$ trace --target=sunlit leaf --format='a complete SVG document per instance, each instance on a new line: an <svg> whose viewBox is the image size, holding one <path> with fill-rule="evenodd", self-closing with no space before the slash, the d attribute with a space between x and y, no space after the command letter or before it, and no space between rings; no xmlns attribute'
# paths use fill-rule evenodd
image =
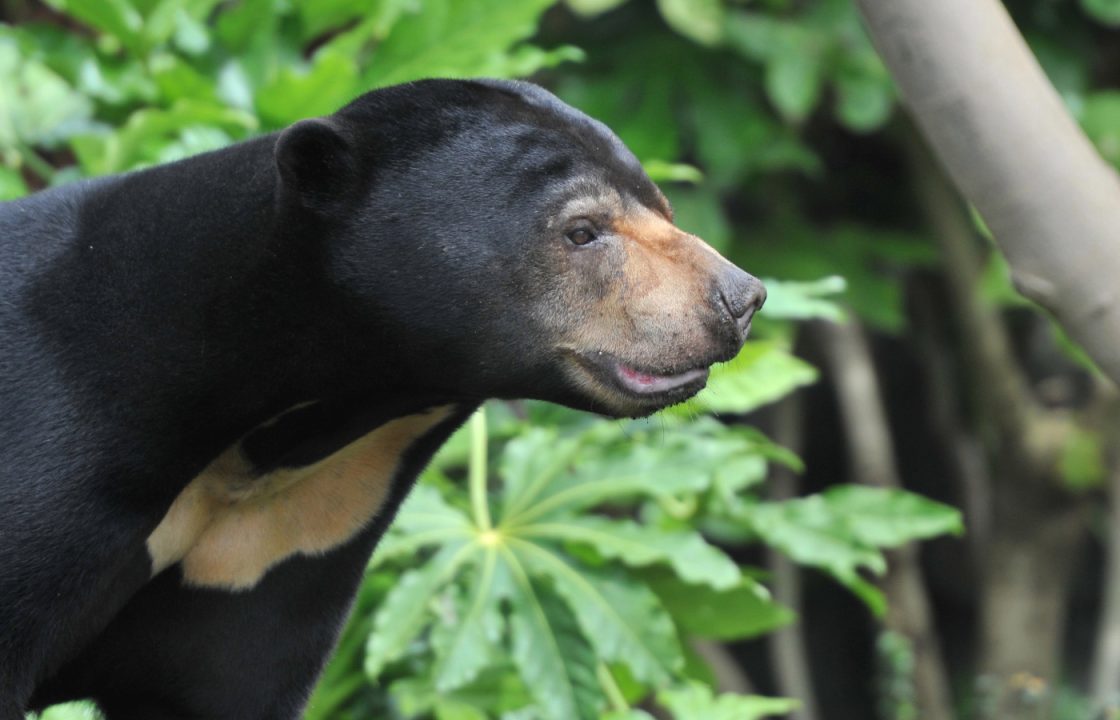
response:
<svg viewBox="0 0 1120 720"><path fill-rule="evenodd" d="M479 74L484 70L492 74L509 75L513 73L497 59L508 49L534 33L539 15L555 0L520 0L514 3L503 0L483 0L469 4L456 0L428 0L421 11L407 12L398 18L389 35L377 49L372 64L363 79L366 86L383 86L426 77L465 77Z"/></svg>
<svg viewBox="0 0 1120 720"><path fill-rule="evenodd" d="M848 286L844 278L837 276L829 276L815 281L784 281L772 279L763 280L768 293L763 312L768 318L793 320L822 319L841 322L847 318L845 312L836 302L836 296L843 293Z"/></svg>
<svg viewBox="0 0 1120 720"><path fill-rule="evenodd" d="M744 413L781 398L796 388L815 382L818 376L815 368L794 356L774 341L753 340L748 342L736 358L727 363L714 367L707 386L692 402L694 406L707 411L729 413Z"/></svg>
<svg viewBox="0 0 1120 720"><path fill-rule="evenodd" d="M847 484L830 488L823 493L822 498L836 516L849 528L854 536L868 545L887 548L897 547L915 540L926 539L946 534L960 535L965 531L960 510L906 491L862 485Z"/></svg>

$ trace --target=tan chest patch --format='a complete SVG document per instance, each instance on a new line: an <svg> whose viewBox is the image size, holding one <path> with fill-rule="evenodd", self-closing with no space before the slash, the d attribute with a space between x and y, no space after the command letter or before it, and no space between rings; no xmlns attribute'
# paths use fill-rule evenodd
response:
<svg viewBox="0 0 1120 720"><path fill-rule="evenodd" d="M281 469L262 476L255 474L237 444L225 451L183 490L146 542L155 574L181 561L184 579L190 585L242 590L254 586L270 567L295 554L312 555L324 553L354 537L377 513L385 499L403 453L421 436L452 413L452 406L447 406L392 420L326 458L306 467Z"/></svg>

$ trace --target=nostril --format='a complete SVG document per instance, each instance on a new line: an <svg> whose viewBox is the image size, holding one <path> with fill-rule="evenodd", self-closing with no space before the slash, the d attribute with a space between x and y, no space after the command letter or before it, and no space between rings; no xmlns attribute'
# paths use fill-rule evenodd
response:
<svg viewBox="0 0 1120 720"><path fill-rule="evenodd" d="M734 320L749 319L751 315L761 309L766 300L767 294L764 286L755 278L748 276L750 281L730 287L724 286L719 288L719 295L725 308Z"/></svg>

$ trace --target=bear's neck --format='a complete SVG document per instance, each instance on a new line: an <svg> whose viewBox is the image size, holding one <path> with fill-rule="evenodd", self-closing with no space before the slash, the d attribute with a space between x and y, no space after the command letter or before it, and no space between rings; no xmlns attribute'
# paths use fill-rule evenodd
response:
<svg viewBox="0 0 1120 720"><path fill-rule="evenodd" d="M273 158L274 136L268 136L172 164L92 182L67 198L74 207L70 240L47 271L50 294L31 291L33 308L62 365L73 359L71 379L93 403L130 408L136 424L160 428L193 423L218 437L244 431L295 404L329 399L330 394L362 396L373 402L409 392L399 384L397 365L354 324L349 310L321 273L321 237L304 237L277 214L278 175Z"/></svg>

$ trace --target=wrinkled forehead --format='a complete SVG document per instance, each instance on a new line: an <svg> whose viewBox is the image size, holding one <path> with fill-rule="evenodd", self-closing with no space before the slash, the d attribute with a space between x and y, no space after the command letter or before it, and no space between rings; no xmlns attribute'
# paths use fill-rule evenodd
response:
<svg viewBox="0 0 1120 720"><path fill-rule="evenodd" d="M568 178L556 184L551 199L550 225L565 223L575 218L584 218L605 224L627 216L651 211L672 222L672 210L666 198L652 182L644 178L644 187L637 187L635 183L629 183L613 181L609 173L587 173Z"/></svg>

